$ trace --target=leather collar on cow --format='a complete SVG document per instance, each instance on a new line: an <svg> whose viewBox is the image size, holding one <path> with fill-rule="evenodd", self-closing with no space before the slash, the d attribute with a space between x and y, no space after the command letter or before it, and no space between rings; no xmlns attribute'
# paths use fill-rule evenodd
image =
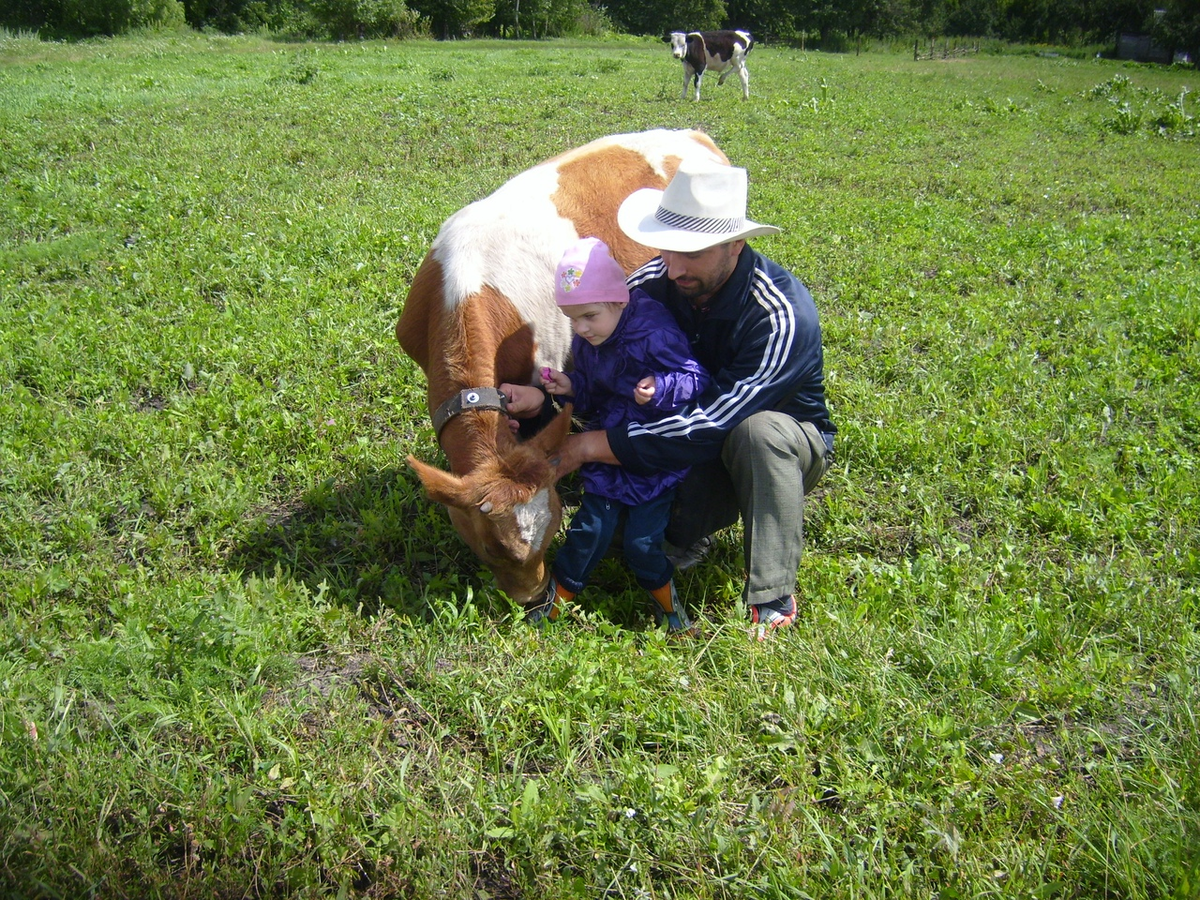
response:
<svg viewBox="0 0 1200 900"><path fill-rule="evenodd" d="M450 419L466 410L492 410L507 412L507 398L500 390L490 387L476 387L462 390L441 404L433 413L431 417L436 436L440 436L441 431Z"/></svg>

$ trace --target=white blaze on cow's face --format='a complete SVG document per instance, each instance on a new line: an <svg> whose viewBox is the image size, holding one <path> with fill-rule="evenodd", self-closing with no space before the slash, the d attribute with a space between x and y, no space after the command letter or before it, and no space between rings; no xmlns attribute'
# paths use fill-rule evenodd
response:
<svg viewBox="0 0 1200 900"><path fill-rule="evenodd" d="M670 37L672 53L674 58L682 60L685 56L687 52L687 45L686 34L682 32L673 32L668 36Z"/></svg>
<svg viewBox="0 0 1200 900"><path fill-rule="evenodd" d="M542 548L547 541L547 533L553 519L550 500L550 489L543 488L527 503L519 505L513 509L518 531L523 541L532 548Z"/></svg>
<svg viewBox="0 0 1200 900"><path fill-rule="evenodd" d="M498 587L519 603L527 603L539 597L549 579L544 555L560 524L562 515L561 499L554 487L558 474L550 456L558 450L570 426L572 408L568 405L537 435L523 443L512 445L504 456L492 459L465 475L458 476L408 457L409 464L416 471L431 499L445 504L456 531L493 572ZM459 418L446 427L460 429L459 438L466 437ZM498 420L493 426L507 436L507 424Z"/></svg>

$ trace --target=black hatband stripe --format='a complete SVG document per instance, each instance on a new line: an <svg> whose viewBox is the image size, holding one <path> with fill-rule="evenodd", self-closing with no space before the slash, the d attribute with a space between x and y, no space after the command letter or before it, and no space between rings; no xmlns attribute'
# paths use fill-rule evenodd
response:
<svg viewBox="0 0 1200 900"><path fill-rule="evenodd" d="M719 234L734 233L740 230L744 224L744 218L707 218L683 215L666 210L660 206L655 213L656 220L670 227L701 233Z"/></svg>

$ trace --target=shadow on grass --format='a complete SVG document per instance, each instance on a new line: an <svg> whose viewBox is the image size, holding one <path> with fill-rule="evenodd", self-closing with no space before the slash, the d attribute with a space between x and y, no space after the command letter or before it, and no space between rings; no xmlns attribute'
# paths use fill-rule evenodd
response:
<svg viewBox="0 0 1200 900"><path fill-rule="evenodd" d="M501 617L511 611L500 594L488 588L490 574L453 528L443 507L429 500L415 474L405 466L366 473L349 482L326 481L301 494L259 509L241 540L227 556L227 567L246 576L271 577L278 571L345 606L370 614L386 607L417 621L432 617L429 596L466 598L469 590L485 616ZM647 600L622 561L618 543L596 571L583 598L585 605L624 627L652 627ZM580 500L579 480L572 475L558 485L564 505L564 521L569 521ZM551 559L558 546L557 540L549 552Z"/></svg>
<svg viewBox="0 0 1200 900"><path fill-rule="evenodd" d="M262 509L227 558L228 567L245 575L272 576L278 570L345 605L371 613L385 607L418 619L429 616L428 593L465 595L469 585L478 594L481 565L453 529L443 508L427 499L415 475L405 467L366 473L348 484L327 481L291 499Z"/></svg>

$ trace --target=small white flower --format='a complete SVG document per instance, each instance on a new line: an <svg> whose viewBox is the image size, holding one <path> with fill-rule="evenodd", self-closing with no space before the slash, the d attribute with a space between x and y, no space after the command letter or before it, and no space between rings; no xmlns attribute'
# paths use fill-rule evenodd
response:
<svg viewBox="0 0 1200 900"><path fill-rule="evenodd" d="M990 758L997 764L1001 764L1004 759L1004 755L1001 753L994 753L990 754Z"/></svg>
<svg viewBox="0 0 1200 900"><path fill-rule="evenodd" d="M1063 795L1058 795L1051 798L1051 801L1055 809L1059 809L1061 808L1065 799Z"/></svg>
<svg viewBox="0 0 1200 900"><path fill-rule="evenodd" d="M636 816L636 810L633 808L626 808L625 813L625 817L631 819Z"/></svg>

